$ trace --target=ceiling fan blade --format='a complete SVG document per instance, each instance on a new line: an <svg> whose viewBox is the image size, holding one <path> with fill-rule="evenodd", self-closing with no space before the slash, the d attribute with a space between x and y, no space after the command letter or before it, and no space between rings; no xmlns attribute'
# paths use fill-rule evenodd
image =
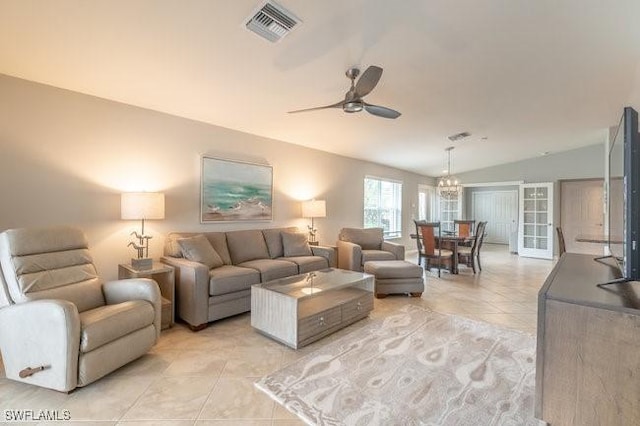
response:
<svg viewBox="0 0 640 426"><path fill-rule="evenodd" d="M383 69L377 66L369 66L364 72L356 84L355 89L356 98L360 98L366 95L372 91L378 83L382 75Z"/></svg>
<svg viewBox="0 0 640 426"><path fill-rule="evenodd" d="M401 114L401 113L392 109L386 107L380 106L364 103L364 107L366 111L373 115L385 118L394 119L398 118Z"/></svg>
<svg viewBox="0 0 640 426"><path fill-rule="evenodd" d="M295 113L311 111L325 109L342 107L344 103L344 101L340 101L340 102L330 105L318 107L304 109L291 111L288 111L288 113Z"/></svg>

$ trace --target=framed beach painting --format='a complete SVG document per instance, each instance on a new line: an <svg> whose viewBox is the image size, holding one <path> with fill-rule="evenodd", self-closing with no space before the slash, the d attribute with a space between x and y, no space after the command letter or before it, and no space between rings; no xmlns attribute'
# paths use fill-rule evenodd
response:
<svg viewBox="0 0 640 426"><path fill-rule="evenodd" d="M201 223L244 221L261 221L272 220L273 184L273 168L269 165L257 164L202 156L201 185Z"/></svg>

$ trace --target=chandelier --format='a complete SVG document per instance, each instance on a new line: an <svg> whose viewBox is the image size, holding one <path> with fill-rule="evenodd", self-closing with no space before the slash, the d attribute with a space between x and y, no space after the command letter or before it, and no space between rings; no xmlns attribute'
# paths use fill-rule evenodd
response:
<svg viewBox="0 0 640 426"><path fill-rule="evenodd" d="M446 170L442 171L446 174L439 178L437 186L439 194L448 198L457 198L462 190L462 186L457 178L451 174L451 159L452 151L455 147L451 146L445 149L447 162L446 166L447 166Z"/></svg>

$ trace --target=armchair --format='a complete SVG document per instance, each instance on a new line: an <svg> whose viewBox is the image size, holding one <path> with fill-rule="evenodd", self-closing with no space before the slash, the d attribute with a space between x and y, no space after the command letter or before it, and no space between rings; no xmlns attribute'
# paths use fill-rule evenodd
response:
<svg viewBox="0 0 640 426"><path fill-rule="evenodd" d="M161 327L161 300L159 288L153 280L145 279L118 280L103 284L98 277L84 233L78 229L66 227L35 229L13 229L0 233L0 348L7 378L18 381L65 392L87 385L146 353L157 341Z"/></svg>
<svg viewBox="0 0 640 426"><path fill-rule="evenodd" d="M405 254L404 246L399 244L383 241L383 228L368 228L364 229L356 228L342 228L339 234L338 240L336 244L338 248L338 268L359 271L364 271L364 264L368 261L393 260L404 260Z"/></svg>

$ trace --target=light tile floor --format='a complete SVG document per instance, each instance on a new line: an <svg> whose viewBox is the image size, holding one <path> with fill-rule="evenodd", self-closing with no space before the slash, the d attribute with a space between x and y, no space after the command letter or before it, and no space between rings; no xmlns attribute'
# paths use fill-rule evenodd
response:
<svg viewBox="0 0 640 426"><path fill-rule="evenodd" d="M4 370L0 366L0 421L5 420L4 409L69 410L73 424L110 425L140 425L291 426L304 424L253 386L255 379L271 372L327 343L390 313L407 304L420 305L442 313L455 314L535 334L536 327L537 292L554 265L553 261L523 258L508 253L506 247L486 245L483 249L483 271L475 275L463 265L459 275L444 273L438 278L435 270L427 274L426 290L421 299L397 295L375 301L375 308L370 317L307 347L294 351L255 332L251 329L249 313L218 321L199 333L193 333L181 324L163 332L159 342L148 354L93 384L66 394L10 381L4 378Z"/></svg>

